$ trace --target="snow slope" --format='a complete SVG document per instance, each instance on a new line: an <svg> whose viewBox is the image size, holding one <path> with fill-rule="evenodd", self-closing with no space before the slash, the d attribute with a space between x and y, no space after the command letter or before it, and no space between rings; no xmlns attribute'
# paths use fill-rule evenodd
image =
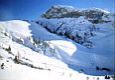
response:
<svg viewBox="0 0 115 80"><path fill-rule="evenodd" d="M104 76L92 76L77 72L69 68L68 68L67 64L64 63L54 58L51 58L46 56L42 54L32 50L30 47L26 46L23 45L25 44L21 44L11 38L15 38L12 35L19 37L23 38L25 38L33 34L30 34L29 29L29 25L26 29L29 33L26 33L30 35L26 35L25 37L25 33L19 33L18 31L21 27L19 29L17 26L12 24L12 23L18 24L17 23L23 24L24 21L20 21L18 20L16 21L9 21L11 22L12 26L11 25L6 26L8 24L3 23L5 22L0 22L0 65L2 65L4 63L3 69L0 69L0 80L40 80L48 80L46 79L53 80L69 80L78 79L86 80L88 77L90 80L100 78L98 79L103 80L104 78ZM59 49L60 51L60 49L64 50L62 43L64 42L66 44L70 46L73 46L73 51L75 46L71 45L71 44L69 41L68 43L65 41L52 41L52 44L58 47L58 45L60 46ZM14 26L15 26L18 28L16 30L16 27L14 33L12 28L11 30L10 27L11 26L12 27ZM16 63L15 59L17 55L18 57L19 63ZM16 34L17 32L18 34L18 35ZM22 35L20 36L19 34L20 34ZM25 27L27 26L26 24ZM23 26L22 29L24 28ZM11 49L8 48L10 47ZM67 49L69 50L68 48L65 49ZM58 44L59 42L60 44ZM14 35L15 34L17 35ZM70 50L71 51L71 48Z"/></svg>
<svg viewBox="0 0 115 80"><path fill-rule="evenodd" d="M110 14L109 12L98 8L78 10L72 7L66 6L57 5L52 7L48 10L42 16L43 18L36 20L36 23L40 25L45 28L51 33L53 33L63 37L65 41L69 39L67 38L71 39L69 41L73 43L77 48L77 52L76 50L71 57L67 59L67 57L64 61L68 64L70 64L70 67L74 69L79 71L81 67L85 68L85 73L95 75L100 75L111 74L115 73L114 64L115 63L114 60L115 55L114 54L114 19L113 19L115 16ZM112 70L112 72L100 71L99 72L96 70L96 66L100 67L101 68L107 68ZM81 16L77 14L81 12ZM61 55L64 57L67 55ZM75 15L72 14L74 13ZM65 53L66 49L64 52ZM87 71L86 68L88 69ZM93 71L88 71L91 70ZM66 15L68 16L65 16ZM79 17L76 17L77 16Z"/></svg>
<svg viewBox="0 0 115 80"><path fill-rule="evenodd" d="M114 66L114 32L113 21L109 18L105 21L109 21L110 22L105 22L99 23L101 22L94 24L93 22L89 21L89 19L84 16L80 16L80 17L65 18L55 19L54 18L50 19L41 18L35 21L24 21L18 20L6 21L0 22L0 64L1 66L3 62L5 64L4 69L0 69L0 80L17 80L17 76L20 76L19 80L40 80L38 79L45 80L47 79L52 80L71 80L75 79L82 80L87 80L89 77L89 80L96 80L99 76L100 80L104 80L104 76L107 75L112 75L115 73ZM108 69L110 70L98 70L96 69L97 65L100 69L103 68ZM68 9L67 7L63 6L55 6L56 8L61 7ZM70 11L77 11L72 7L68 7L72 10ZM100 10L106 14L110 14L104 11ZM14 78L14 74L15 72L15 76ZM88 12L88 10L85 11Z"/></svg>

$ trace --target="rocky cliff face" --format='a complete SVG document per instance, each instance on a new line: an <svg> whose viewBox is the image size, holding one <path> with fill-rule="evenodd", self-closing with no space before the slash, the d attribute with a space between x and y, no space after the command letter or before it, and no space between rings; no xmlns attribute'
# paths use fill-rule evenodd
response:
<svg viewBox="0 0 115 80"><path fill-rule="evenodd" d="M80 14L79 10L77 10L73 7L71 6L67 6L55 5L56 6L52 6L47 12L42 15L42 17L50 19L51 18L58 18L71 17L77 17L81 16L81 12Z"/></svg>
<svg viewBox="0 0 115 80"><path fill-rule="evenodd" d="M74 7L70 6L54 5L56 6L53 6L42 15L43 18L51 19L52 18L77 18L81 16L83 16L91 22L94 23L95 23L110 22L109 17L110 13L104 10L98 8L86 9L81 10L79 9L75 9Z"/></svg>

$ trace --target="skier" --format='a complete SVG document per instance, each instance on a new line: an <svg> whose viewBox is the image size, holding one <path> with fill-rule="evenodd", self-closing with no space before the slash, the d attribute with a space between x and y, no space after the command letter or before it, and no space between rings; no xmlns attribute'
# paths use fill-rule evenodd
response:
<svg viewBox="0 0 115 80"><path fill-rule="evenodd" d="M4 65L5 66L3 62L1 65L1 69L4 69Z"/></svg>

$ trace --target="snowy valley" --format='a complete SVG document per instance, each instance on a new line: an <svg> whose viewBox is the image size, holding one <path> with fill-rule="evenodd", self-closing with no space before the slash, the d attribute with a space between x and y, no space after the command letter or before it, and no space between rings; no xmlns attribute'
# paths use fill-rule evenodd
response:
<svg viewBox="0 0 115 80"><path fill-rule="evenodd" d="M115 15L107 11L97 8L79 10L81 9L75 9L75 8L71 6L56 5L54 6L53 6L47 11L38 19L33 21L25 20L16 20L4 21L0 21L0 63L1 67L0 72L0 80L106 80L104 75L109 75L110 77L111 78L107 80L113 80L114 75L115 73L114 64L115 64L114 60L115 56L114 51L114 39L115 35L114 34L115 24L114 19Z"/></svg>

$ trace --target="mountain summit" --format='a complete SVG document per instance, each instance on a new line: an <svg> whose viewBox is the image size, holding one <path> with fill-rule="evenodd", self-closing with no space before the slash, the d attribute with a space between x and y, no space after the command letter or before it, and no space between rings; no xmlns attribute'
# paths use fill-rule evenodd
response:
<svg viewBox="0 0 115 80"><path fill-rule="evenodd" d="M53 18L77 18L81 16L83 16L93 22L95 20L96 21L97 19L98 23L100 20L100 22L105 21L107 21L102 18L108 18L108 17L110 13L110 12L97 8L82 9L81 11L81 9L77 9L71 6L56 5L54 6L53 6L45 12L42 16L44 18L50 19Z"/></svg>

